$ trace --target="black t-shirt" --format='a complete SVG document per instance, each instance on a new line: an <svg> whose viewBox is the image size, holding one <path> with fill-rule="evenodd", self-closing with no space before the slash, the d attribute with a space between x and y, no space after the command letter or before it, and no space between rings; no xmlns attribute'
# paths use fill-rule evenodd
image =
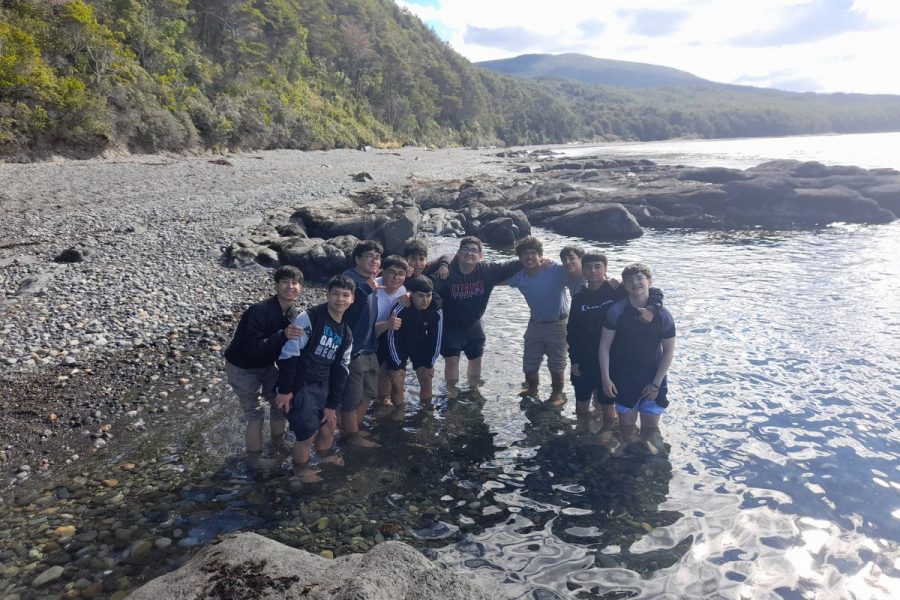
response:
<svg viewBox="0 0 900 600"><path fill-rule="evenodd" d="M450 264L449 275L445 280L435 279L435 292L439 294L443 300L443 311L447 326L457 329L468 328L478 321L484 314L491 293L494 287L509 278L521 269L521 262L517 259L505 262L479 262L471 273L465 274L460 271L457 257Z"/></svg>
<svg viewBox="0 0 900 600"><path fill-rule="evenodd" d="M623 380L637 380L647 383L655 372L662 354L661 340L675 337L676 333L674 320L668 310L661 307L650 323L645 323L637 309L633 308L627 298L614 303L607 311L604 327L616 331L610 354L610 376L618 387Z"/></svg>
<svg viewBox="0 0 900 600"><path fill-rule="evenodd" d="M603 321L607 310L613 303L623 297L624 292L621 288L613 288L608 282L604 282L600 287L594 290L586 287L581 289L573 297L567 327L567 340L571 362L579 364L582 371L599 369L599 360L598 355Z"/></svg>

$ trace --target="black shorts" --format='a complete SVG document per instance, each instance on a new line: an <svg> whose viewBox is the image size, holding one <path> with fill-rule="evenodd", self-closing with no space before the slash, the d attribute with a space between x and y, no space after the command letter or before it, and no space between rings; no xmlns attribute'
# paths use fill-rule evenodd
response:
<svg viewBox="0 0 900 600"><path fill-rule="evenodd" d="M329 390L328 381L322 382L306 382L294 396L287 416L291 429L294 433L297 440L301 441L311 438L318 430L324 419L324 411Z"/></svg>
<svg viewBox="0 0 900 600"><path fill-rule="evenodd" d="M426 355L422 353L417 353L410 355L408 355L398 350L398 354L401 361L399 364L395 364L393 360L389 361L387 366L388 370L401 370L405 371L407 367L407 363L410 359L412 363L412 369L415 370L423 367L429 369L434 367L433 358L435 357L431 354Z"/></svg>
<svg viewBox="0 0 900 600"><path fill-rule="evenodd" d="M602 379L599 368L592 368L586 369L580 364L581 370L581 375L572 375L571 379L575 393L576 402L590 402L596 390L596 401L602 405L610 405L614 404L614 400L606 397L602 390Z"/></svg>
<svg viewBox="0 0 900 600"><path fill-rule="evenodd" d="M466 357L470 360L479 358L483 355L486 337L480 320L470 326L462 329L451 327L445 325L443 331L440 355L444 357L459 357L461 353L465 353Z"/></svg>

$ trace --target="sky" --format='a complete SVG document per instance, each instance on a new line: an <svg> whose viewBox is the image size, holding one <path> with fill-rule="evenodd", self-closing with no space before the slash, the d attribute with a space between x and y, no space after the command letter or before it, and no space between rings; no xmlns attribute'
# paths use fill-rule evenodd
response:
<svg viewBox="0 0 900 600"><path fill-rule="evenodd" d="M520 54L577 52L600 58L655 64L679 69L712 81L804 92L900 93L900 0L669 0L665 2L642 0L394 0L429 24L452 48L473 62L512 57Z"/></svg>

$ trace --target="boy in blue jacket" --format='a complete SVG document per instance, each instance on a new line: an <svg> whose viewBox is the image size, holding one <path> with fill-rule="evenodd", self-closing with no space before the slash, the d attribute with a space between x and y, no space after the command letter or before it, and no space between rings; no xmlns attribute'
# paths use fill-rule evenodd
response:
<svg viewBox="0 0 900 600"><path fill-rule="evenodd" d="M299 339L288 341L284 346L278 361L279 370L276 403L285 413L296 438L293 450L293 470L304 482L314 483L322 480L308 465L312 443L320 428L333 431L336 421L336 414L348 377L353 341L351 329L344 319L344 314L353 302L356 285L346 274L332 277L328 285L326 303L315 306L298 315L293 323L304 331ZM340 459L332 454L331 436L324 436L316 450L324 463L340 464Z"/></svg>

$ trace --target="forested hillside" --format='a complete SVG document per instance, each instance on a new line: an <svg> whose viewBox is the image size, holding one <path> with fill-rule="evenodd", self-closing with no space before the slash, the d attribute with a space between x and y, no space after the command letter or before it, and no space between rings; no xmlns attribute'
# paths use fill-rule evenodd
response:
<svg viewBox="0 0 900 600"><path fill-rule="evenodd" d="M418 19L389 0L0 0L0 157L26 159L58 154L87 157L115 147L137 152L285 148L313 149L413 143L439 145L518 144L600 139L661 139L673 136L717 137L798 133L900 130L900 97L818 96L763 91L717 91L695 88L643 90L513 78L478 68L456 53Z"/></svg>

